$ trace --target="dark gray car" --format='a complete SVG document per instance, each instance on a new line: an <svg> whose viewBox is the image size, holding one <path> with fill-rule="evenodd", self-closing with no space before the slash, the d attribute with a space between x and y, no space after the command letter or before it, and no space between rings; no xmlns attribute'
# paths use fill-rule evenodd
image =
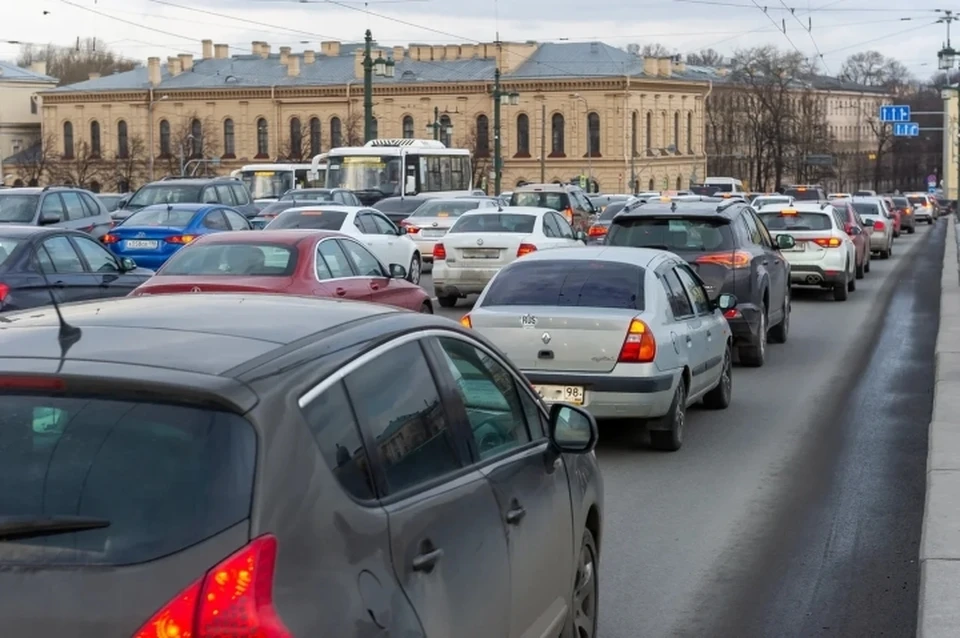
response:
<svg viewBox="0 0 960 638"><path fill-rule="evenodd" d="M97 238L107 233L113 225L113 220L102 203L91 192L81 189L69 187L52 187L3 189L0 193L0 223L40 226L52 226L84 231Z"/></svg>
<svg viewBox="0 0 960 638"><path fill-rule="evenodd" d="M558 403L547 409L513 365L483 338L447 319L372 304L268 295L186 294L127 298L63 306L64 320L81 332L58 341L59 325L54 309L9 314L0 328L0 591L4 636L144 637L190 635L367 638L388 636L469 638L596 635L598 566L602 534L602 484L593 448L597 437L596 422L580 408Z"/></svg>
<svg viewBox="0 0 960 638"><path fill-rule="evenodd" d="M238 178L218 177L216 178L172 178L150 183L143 186L127 199L123 200L118 210L113 213L114 220L121 221L133 213L147 206L157 204L200 203L219 203L232 208L250 219L256 216L258 211L245 185Z"/></svg>

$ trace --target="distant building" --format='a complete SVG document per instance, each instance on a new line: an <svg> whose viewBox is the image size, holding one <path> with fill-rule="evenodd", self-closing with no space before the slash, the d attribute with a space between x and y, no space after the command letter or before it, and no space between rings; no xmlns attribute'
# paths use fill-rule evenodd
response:
<svg viewBox="0 0 960 638"><path fill-rule="evenodd" d="M12 167L20 159L19 155L29 153L31 148L39 143L41 135L41 120L38 93L54 88L58 81L46 75L46 64L42 62L35 63L29 68L22 68L10 63L0 61L0 183L11 186L16 179L15 171Z"/></svg>

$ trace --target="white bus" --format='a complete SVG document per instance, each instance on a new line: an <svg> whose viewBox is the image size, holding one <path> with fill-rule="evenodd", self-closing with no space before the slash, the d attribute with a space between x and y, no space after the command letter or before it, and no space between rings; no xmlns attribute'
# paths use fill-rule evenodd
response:
<svg viewBox="0 0 960 638"><path fill-rule="evenodd" d="M322 160L326 160L326 188L349 188L366 206L386 197L422 195L439 196L472 195L472 164L469 150L448 148L439 141L412 139L378 139L369 142L361 147L341 147L332 149L324 156L319 155L313 158L313 166L320 168Z"/></svg>
<svg viewBox="0 0 960 638"><path fill-rule="evenodd" d="M321 162L308 164L276 163L246 165L232 172L231 176L239 178L247 187L254 201L261 204L276 200L287 191L311 186L322 187L326 180L326 165ZM324 158L325 154L317 157Z"/></svg>

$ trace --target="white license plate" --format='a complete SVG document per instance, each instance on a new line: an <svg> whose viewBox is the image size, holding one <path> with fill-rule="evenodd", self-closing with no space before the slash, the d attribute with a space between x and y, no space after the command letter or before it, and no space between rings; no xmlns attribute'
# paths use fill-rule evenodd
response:
<svg viewBox="0 0 960 638"><path fill-rule="evenodd" d="M499 249L463 249L462 253L464 258L471 259L498 259L500 253Z"/></svg>
<svg viewBox="0 0 960 638"><path fill-rule="evenodd" d="M582 386L533 385L534 389L545 402L565 402L577 405L583 404L584 398L584 390Z"/></svg>
<svg viewBox="0 0 960 638"><path fill-rule="evenodd" d="M125 247L131 249L154 249L158 248L159 242L156 240L125 240Z"/></svg>
<svg viewBox="0 0 960 638"><path fill-rule="evenodd" d="M422 230L421 235L425 238L436 238L443 237L447 231L444 230Z"/></svg>
<svg viewBox="0 0 960 638"><path fill-rule="evenodd" d="M802 252L806 251L806 241L802 240L797 240L793 248L785 249L784 252Z"/></svg>

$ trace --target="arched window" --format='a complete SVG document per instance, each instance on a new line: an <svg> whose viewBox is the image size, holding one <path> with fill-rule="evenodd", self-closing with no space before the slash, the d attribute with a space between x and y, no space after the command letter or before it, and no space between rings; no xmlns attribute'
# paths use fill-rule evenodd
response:
<svg viewBox="0 0 960 638"><path fill-rule="evenodd" d="M440 117L439 121L441 128L439 137L439 141L448 147L452 147L452 131L451 133L452 123L450 117L445 114Z"/></svg>
<svg viewBox="0 0 960 638"><path fill-rule="evenodd" d="M269 157L269 141L268 124L266 118L258 118L256 123L257 141L257 158L264 158Z"/></svg>
<svg viewBox="0 0 960 638"><path fill-rule="evenodd" d="M592 112L587 115L587 154L591 157L600 157L601 136L600 135L600 117L596 112Z"/></svg>
<svg viewBox="0 0 960 638"><path fill-rule="evenodd" d="M694 154L693 139L693 112L689 111L687 114L687 128L686 133L688 154Z"/></svg>
<svg viewBox="0 0 960 638"><path fill-rule="evenodd" d="M71 159L74 155L74 144L73 127L71 122L67 121L63 123L63 145L64 143L63 154L64 158Z"/></svg>
<svg viewBox="0 0 960 638"><path fill-rule="evenodd" d="M90 123L90 153L92 157L97 158L101 157L101 132L99 122L95 120Z"/></svg>
<svg viewBox="0 0 960 638"><path fill-rule="evenodd" d="M638 148L638 114L635 110L632 114L631 125L631 148L632 156L636 156Z"/></svg>
<svg viewBox="0 0 960 638"><path fill-rule="evenodd" d="M289 157L298 159L302 157L303 151L301 121L296 117L290 119L289 128L289 132L290 136L289 141Z"/></svg>
<svg viewBox="0 0 960 638"><path fill-rule="evenodd" d="M171 131L169 122L166 120L161 120L159 124L159 144L160 156L165 158L171 156Z"/></svg>
<svg viewBox="0 0 960 638"><path fill-rule="evenodd" d="M321 153L322 146L321 131L321 123L318 117L312 117L309 124L310 130L310 151L312 157Z"/></svg>
<svg viewBox="0 0 960 638"><path fill-rule="evenodd" d="M371 121L371 139L379 139L378 125L378 121L376 117L373 117Z"/></svg>
<svg viewBox="0 0 960 638"><path fill-rule="evenodd" d="M490 139L489 120L487 116L482 114L477 116L476 121L476 140L475 157L489 157L490 153Z"/></svg>
<svg viewBox="0 0 960 638"><path fill-rule="evenodd" d="M652 113L648 111L646 114L645 137L645 147L649 155L652 148Z"/></svg>
<svg viewBox="0 0 960 638"><path fill-rule="evenodd" d="M101 189L100 183L96 180L90 181L88 186L90 191L94 193L100 193Z"/></svg>
<svg viewBox="0 0 960 638"><path fill-rule="evenodd" d="M119 158L124 159L129 158L129 147L128 130L126 122L123 120L119 120L117 127L117 136L118 140L117 144L117 154Z"/></svg>
<svg viewBox="0 0 960 638"><path fill-rule="evenodd" d="M681 191L682 187L682 176L678 176L676 179L676 189Z"/></svg>
<svg viewBox="0 0 960 638"><path fill-rule="evenodd" d="M551 128L551 140L552 144L550 157L565 157L564 141L565 131L565 124L563 115L559 113L555 113L552 117Z"/></svg>
<svg viewBox="0 0 960 638"><path fill-rule="evenodd" d="M203 137L202 124L199 119L194 118L191 122L191 130L190 134L191 138L191 157L196 158L202 157L204 152Z"/></svg>
<svg viewBox="0 0 960 638"><path fill-rule="evenodd" d="M648 185L648 190L653 192L655 183L653 178L650 178Z"/></svg>
<svg viewBox="0 0 960 638"><path fill-rule="evenodd" d="M342 127L341 120L337 117L333 117L330 122L331 147L334 148L342 146Z"/></svg>
<svg viewBox="0 0 960 638"><path fill-rule="evenodd" d="M404 139L412 139L415 137L415 133L414 120L412 116L408 115L403 117L402 122L402 134Z"/></svg>
<svg viewBox="0 0 960 638"><path fill-rule="evenodd" d="M674 128L673 143L678 154L680 151L680 114L677 110L674 115Z"/></svg>
<svg viewBox="0 0 960 638"><path fill-rule="evenodd" d="M223 121L224 154L224 157L231 159L236 157L235 148L235 130L234 121L229 118Z"/></svg>
<svg viewBox="0 0 960 638"><path fill-rule="evenodd" d="M530 157L530 136L529 117L525 114L519 114L517 118L517 148L516 157L526 158Z"/></svg>

